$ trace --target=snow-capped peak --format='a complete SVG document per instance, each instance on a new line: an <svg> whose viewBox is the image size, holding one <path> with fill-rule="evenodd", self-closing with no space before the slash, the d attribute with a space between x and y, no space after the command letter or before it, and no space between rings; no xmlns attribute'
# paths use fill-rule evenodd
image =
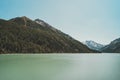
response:
<svg viewBox="0 0 120 80"><path fill-rule="evenodd" d="M91 49L95 50L99 50L103 47L105 46L103 45L98 43L91 40L88 40L83 43Z"/></svg>

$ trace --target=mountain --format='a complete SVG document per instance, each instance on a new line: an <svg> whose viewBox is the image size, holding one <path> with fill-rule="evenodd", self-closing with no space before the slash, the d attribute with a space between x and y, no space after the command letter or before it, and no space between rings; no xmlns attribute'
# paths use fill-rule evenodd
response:
<svg viewBox="0 0 120 80"><path fill-rule="evenodd" d="M101 50L102 52L111 53L120 53L120 38L117 39L113 41L108 45L102 48Z"/></svg>
<svg viewBox="0 0 120 80"><path fill-rule="evenodd" d="M0 19L0 53L92 53L97 51L95 51L90 49L86 46L84 45L80 42L74 39L68 35L53 27L47 23L39 19L33 20L30 19L24 16L22 17L18 17L8 20L6 20Z"/></svg>
<svg viewBox="0 0 120 80"><path fill-rule="evenodd" d="M101 48L105 46L104 45L97 43L91 40L83 42L83 43L91 49L95 50L100 51Z"/></svg>

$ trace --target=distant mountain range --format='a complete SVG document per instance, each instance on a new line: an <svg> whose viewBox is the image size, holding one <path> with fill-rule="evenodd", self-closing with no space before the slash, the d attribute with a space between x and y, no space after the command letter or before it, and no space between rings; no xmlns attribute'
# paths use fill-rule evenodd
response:
<svg viewBox="0 0 120 80"><path fill-rule="evenodd" d="M80 42L74 39L68 35L53 27L47 23L39 19L33 20L30 19L24 16L22 17L18 17L8 20L6 20L0 19L0 53L90 53L97 52L97 51L89 49L88 47L84 45Z"/></svg>
<svg viewBox="0 0 120 80"><path fill-rule="evenodd" d="M101 51L99 50L105 46L103 45L91 40L88 40L82 43L84 44L90 48L91 49L99 51Z"/></svg>
<svg viewBox="0 0 120 80"><path fill-rule="evenodd" d="M120 53L120 38L117 39L113 41L112 42L101 49L102 52L111 53Z"/></svg>
<svg viewBox="0 0 120 80"><path fill-rule="evenodd" d="M90 40L91 41L88 41L82 42L91 49L99 51L103 53L120 53L120 38L117 39L113 41L109 44L107 45L103 45Z"/></svg>

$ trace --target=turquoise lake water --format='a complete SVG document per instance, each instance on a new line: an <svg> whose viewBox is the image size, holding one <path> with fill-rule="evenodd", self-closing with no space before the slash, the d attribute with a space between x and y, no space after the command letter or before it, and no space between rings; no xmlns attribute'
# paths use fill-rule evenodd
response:
<svg viewBox="0 0 120 80"><path fill-rule="evenodd" d="M32 55L28 54L16 54L9 55L0 55L0 80L120 80L120 54L34 54L36 55L30 54Z"/></svg>

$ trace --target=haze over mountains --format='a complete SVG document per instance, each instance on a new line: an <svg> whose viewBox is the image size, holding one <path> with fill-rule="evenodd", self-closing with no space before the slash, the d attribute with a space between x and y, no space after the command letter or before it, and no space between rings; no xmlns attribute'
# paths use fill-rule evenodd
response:
<svg viewBox="0 0 120 80"><path fill-rule="evenodd" d="M86 40L88 41L82 42L91 49L95 50L100 51L100 49L104 47L106 45L103 45L94 41L90 40Z"/></svg>
<svg viewBox="0 0 120 80"><path fill-rule="evenodd" d="M24 16L25 17L18 17L8 20L6 20L0 19L0 53L92 53L97 51L95 51L90 49L86 46L84 45L80 42L74 39L68 35L60 31L61 30L56 29L47 23L39 19L33 20L30 19Z"/></svg>
<svg viewBox="0 0 120 80"><path fill-rule="evenodd" d="M111 42L111 43L107 45L103 45L90 40L91 41L87 41L83 42L84 44L90 48L90 49L99 51L103 53L120 53L120 38L116 39L112 41Z"/></svg>

